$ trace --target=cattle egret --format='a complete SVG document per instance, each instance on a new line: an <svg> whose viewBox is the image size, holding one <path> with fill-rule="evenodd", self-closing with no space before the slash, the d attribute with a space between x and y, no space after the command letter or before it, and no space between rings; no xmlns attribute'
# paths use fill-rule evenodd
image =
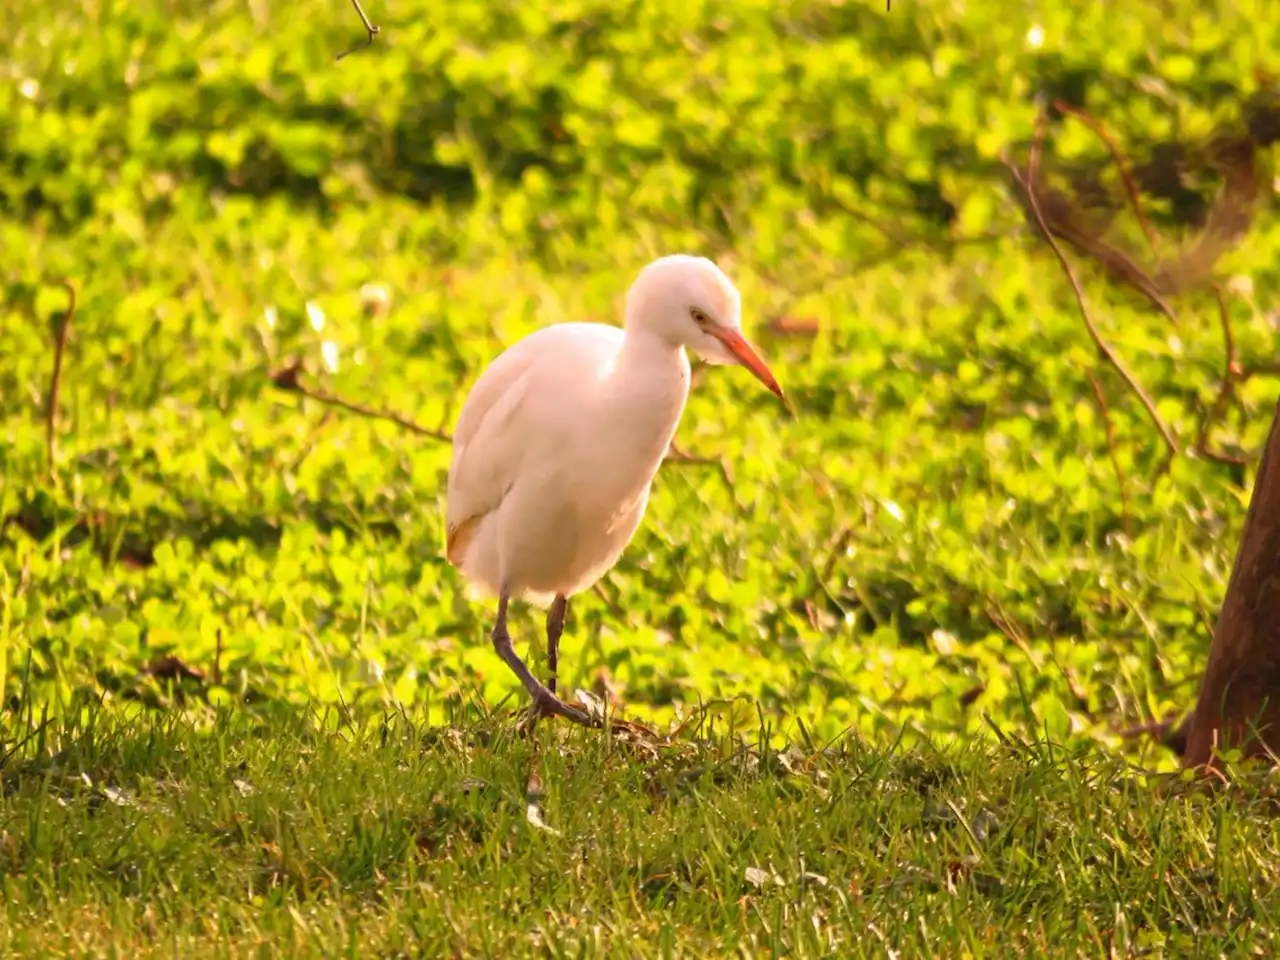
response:
<svg viewBox="0 0 1280 960"><path fill-rule="evenodd" d="M497 598L497 617L491 635L495 649L533 698L535 716L557 715L591 726L589 714L562 701L555 692L558 649L569 597L589 588L617 561L643 519L653 479L675 434L688 394L691 373L686 346L713 363L741 363L785 403L782 391L768 367L741 333L741 295L715 263L701 257L674 255L647 264L628 291L623 328L597 323L562 323L543 328L510 346L483 372L466 399L456 425L447 489L446 556L476 590ZM546 623L549 681L543 686L514 650L507 626L508 602L521 595L550 605Z"/></svg>

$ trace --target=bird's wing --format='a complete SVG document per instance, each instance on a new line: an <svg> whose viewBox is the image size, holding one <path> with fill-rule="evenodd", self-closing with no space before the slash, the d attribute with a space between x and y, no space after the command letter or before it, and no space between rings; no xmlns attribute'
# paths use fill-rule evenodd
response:
<svg viewBox="0 0 1280 960"><path fill-rule="evenodd" d="M519 413L532 377L532 357L513 355L487 369L471 392L456 424L447 492L446 523L446 554L450 563L458 566L480 520L499 506L516 478L525 447L521 437Z"/></svg>
<svg viewBox="0 0 1280 960"><path fill-rule="evenodd" d="M481 519L499 506L519 474L524 458L555 447L566 423L573 423L576 392L614 362L624 334L618 327L592 323L566 323L541 329L509 348L486 369L471 390L455 428L446 506L446 556L457 567ZM548 405L547 398L557 398L557 403Z"/></svg>

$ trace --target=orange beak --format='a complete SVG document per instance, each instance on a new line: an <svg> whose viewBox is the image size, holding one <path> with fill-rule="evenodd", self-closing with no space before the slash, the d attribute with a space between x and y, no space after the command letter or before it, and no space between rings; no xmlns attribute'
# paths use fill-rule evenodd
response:
<svg viewBox="0 0 1280 960"><path fill-rule="evenodd" d="M781 388L765 362L743 336L735 330L724 328L707 330L720 341L734 356L741 365L745 367L773 393L786 404L786 399Z"/></svg>

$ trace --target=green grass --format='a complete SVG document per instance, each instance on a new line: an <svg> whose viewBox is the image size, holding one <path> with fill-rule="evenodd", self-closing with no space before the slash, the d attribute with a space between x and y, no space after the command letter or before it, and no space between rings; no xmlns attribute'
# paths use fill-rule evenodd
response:
<svg viewBox="0 0 1280 960"><path fill-rule="evenodd" d="M460 724L427 727L402 714L269 717L238 711L183 718L87 710L77 722L53 723L6 765L0 812L0 862L3 866L0 948L6 956L886 956L1116 955L1239 956L1272 954L1279 912L1273 788L1262 784L1206 796L1136 777L1122 765L1048 743L886 751L848 738L830 747L771 752L758 728L732 735L713 717L668 748L653 750L591 732L539 730L532 739L515 736L506 718L459 718Z"/></svg>
<svg viewBox="0 0 1280 960"><path fill-rule="evenodd" d="M1041 97L1062 97L1100 118L1139 168L1183 144L1193 166L1145 204L1167 250L1189 241L1223 181L1198 148L1212 132L1259 127L1280 74L1280 22L1268 0L1046 4L764 2L368 4L383 32L371 49L334 62L361 34L347 2L19 2L0 22L0 865L4 955L184 953L303 949L357 954L538 952L659 954L670 939L685 953L906 954L1060 953L1092 956L1127 943L1215 955L1265 947L1276 865L1264 784L1213 799L1157 792L1145 778L1175 765L1168 752L1115 734L1192 703L1278 390L1274 376L1248 378L1211 431L1212 446L1245 459L1235 468L1191 452L1218 392L1225 351L1215 299L1204 282L1173 298L1178 327L1076 257L1102 331L1152 394L1183 451L1171 461L1140 407L1094 353L1060 267L1028 227L1000 157L1025 155ZM645 261L676 250L713 255L742 289L747 323L797 408L794 419L740 370L701 369L677 442L723 464L664 467L642 529L615 571L571 606L560 675L663 731L692 723L668 751L638 757L589 733L537 734L547 833L527 821L524 794L535 746L512 735L515 683L488 645L492 608L468 602L441 549L447 445L276 389L270 374L301 358L309 384L446 429L481 367L518 336L561 319L617 320L624 290ZM1240 364L1272 363L1280 344L1276 148L1257 149L1259 203L1248 233L1217 262ZM1058 185L1093 170L1118 212L1107 237L1145 249L1104 144L1079 122L1051 117L1044 163ZM45 432L54 330L67 305L66 279L77 292L50 465ZM521 648L539 656L540 613L520 607L512 624ZM698 727L707 704L742 735ZM1115 431L1110 445L1092 382L1098 381ZM786 776L762 751L793 749ZM757 890L748 866L782 878Z"/></svg>

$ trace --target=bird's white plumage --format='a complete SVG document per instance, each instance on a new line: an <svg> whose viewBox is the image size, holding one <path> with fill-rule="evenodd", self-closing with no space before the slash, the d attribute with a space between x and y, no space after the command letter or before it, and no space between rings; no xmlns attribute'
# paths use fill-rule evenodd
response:
<svg viewBox="0 0 1280 960"><path fill-rule="evenodd" d="M513 594L544 600L557 593L570 596L590 586L617 560L643 518L651 482L674 433L688 391L689 363L683 352L660 342L627 344L621 328L584 323L550 326L516 343L487 368L473 390L458 420L447 497L447 528L455 533L470 525L451 557L472 584L496 595L505 581ZM624 353L640 352L635 364L621 362Z"/></svg>
<svg viewBox="0 0 1280 960"><path fill-rule="evenodd" d="M740 298L727 277L707 259L678 256L659 259L643 270L628 294L625 328L593 323L561 323L533 333L507 349L486 369L471 390L456 425L447 494L447 556L474 588L544 601L555 594L570 596L588 588L616 562L643 518L652 481L674 435L688 395L690 372L685 345L720 361L732 357L721 344L740 330Z"/></svg>

